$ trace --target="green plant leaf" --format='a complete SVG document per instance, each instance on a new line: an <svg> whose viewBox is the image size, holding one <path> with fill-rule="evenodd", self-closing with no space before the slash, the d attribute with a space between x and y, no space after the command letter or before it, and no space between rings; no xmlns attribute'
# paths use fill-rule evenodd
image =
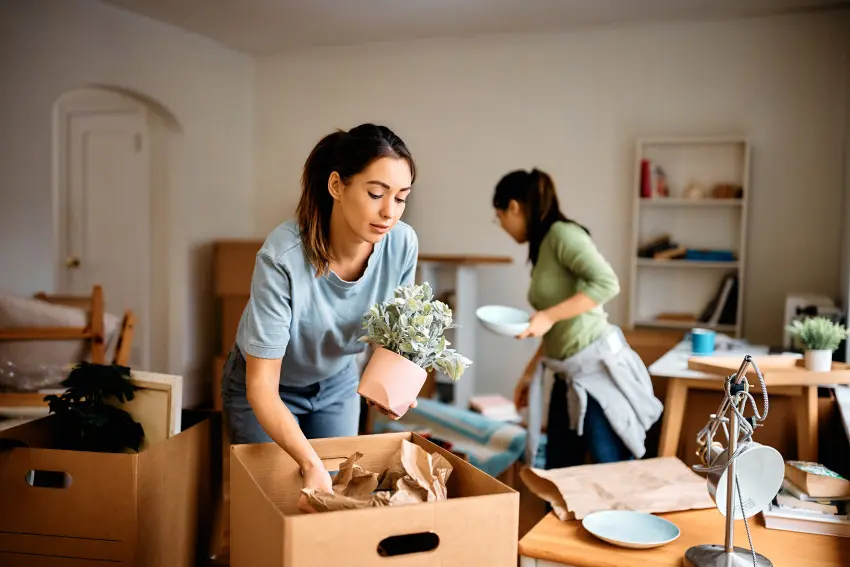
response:
<svg viewBox="0 0 850 567"><path fill-rule="evenodd" d="M449 343L445 338L444 333L447 329L454 328L451 309L444 303L434 299L432 288L428 282L418 285L401 286L395 290L393 296L382 303L372 305L366 313L361 326L365 334L358 340L381 346L404 357L427 370L437 369L447 374L453 380L457 380L472 361L446 348Z"/></svg>
<svg viewBox="0 0 850 567"><path fill-rule="evenodd" d="M798 347L808 350L824 350L835 351L843 340L850 335L846 327L825 317L810 317L794 321L785 328L793 338Z"/></svg>

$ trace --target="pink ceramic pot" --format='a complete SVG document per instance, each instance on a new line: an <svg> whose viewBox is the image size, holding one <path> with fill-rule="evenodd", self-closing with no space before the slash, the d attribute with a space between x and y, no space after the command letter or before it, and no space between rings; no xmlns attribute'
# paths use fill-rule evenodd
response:
<svg viewBox="0 0 850 567"><path fill-rule="evenodd" d="M400 418L405 414L417 397L427 378L427 371L400 355L382 347L378 347L365 368L359 385L358 394L389 412L392 416Z"/></svg>

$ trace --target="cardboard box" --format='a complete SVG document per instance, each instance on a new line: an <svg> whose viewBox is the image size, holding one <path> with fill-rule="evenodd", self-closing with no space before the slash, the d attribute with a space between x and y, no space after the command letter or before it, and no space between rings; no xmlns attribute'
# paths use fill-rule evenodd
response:
<svg viewBox="0 0 850 567"><path fill-rule="evenodd" d="M219 355L228 355L235 342L239 323L244 309L248 302L250 295L229 295L220 297L221 321L221 332L219 350Z"/></svg>
<svg viewBox="0 0 850 567"><path fill-rule="evenodd" d="M256 255L262 246L263 240L248 239L250 240L223 240L215 242L213 255L214 271L214 292L216 296L239 295L250 295L250 284L256 260Z"/></svg>
<svg viewBox="0 0 850 567"><path fill-rule="evenodd" d="M0 565L7 567L59 566L68 567L107 563L111 565L188 567L209 556L213 502L220 492L220 470L212 464L220 462L221 415L215 412L186 410L181 417L183 430L177 436L152 444L138 454L120 454L59 450L50 448L57 420L51 415L0 432ZM28 447L11 447L12 441L25 443Z"/></svg>
<svg viewBox="0 0 850 567"><path fill-rule="evenodd" d="M381 564L410 567L458 565L463 566L515 567L517 562L517 536L519 516L519 493L450 453L413 433L393 433L355 437L313 440L312 445L331 471L355 451L364 455L360 463L369 470L382 470L406 438L431 453L439 452L454 467L447 484L449 500L421 504L306 514L298 514L297 504L302 484L299 467L277 444L235 445L231 449L231 567L363 567ZM379 555L379 547L401 553L388 557Z"/></svg>

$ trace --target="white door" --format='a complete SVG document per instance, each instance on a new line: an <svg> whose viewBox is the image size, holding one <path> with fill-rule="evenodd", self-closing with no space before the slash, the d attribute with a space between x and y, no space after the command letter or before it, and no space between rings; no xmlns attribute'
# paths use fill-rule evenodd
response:
<svg viewBox="0 0 850 567"><path fill-rule="evenodd" d="M89 296L93 285L98 284L103 287L106 312L121 317L126 309L132 309L137 320L129 366L147 368L149 363L149 338L150 222L151 208L149 136L146 112L132 109L94 112L90 109L76 109L64 115L57 146L58 165L57 240L59 251L59 293Z"/></svg>

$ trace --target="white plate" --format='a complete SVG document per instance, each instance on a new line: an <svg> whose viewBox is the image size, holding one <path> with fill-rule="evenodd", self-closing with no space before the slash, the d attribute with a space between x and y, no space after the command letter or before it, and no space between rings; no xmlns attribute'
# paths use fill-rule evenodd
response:
<svg viewBox="0 0 850 567"><path fill-rule="evenodd" d="M663 518L647 513L625 510L606 510L590 513L582 519L582 525L590 533L602 540L617 546L635 549L645 549L661 546L673 541L679 537L680 531L676 525Z"/></svg>
<svg viewBox="0 0 850 567"><path fill-rule="evenodd" d="M495 333L506 336L514 337L526 330L529 324L530 316L526 311L510 307L495 305L482 306L476 310L476 316L485 328Z"/></svg>

